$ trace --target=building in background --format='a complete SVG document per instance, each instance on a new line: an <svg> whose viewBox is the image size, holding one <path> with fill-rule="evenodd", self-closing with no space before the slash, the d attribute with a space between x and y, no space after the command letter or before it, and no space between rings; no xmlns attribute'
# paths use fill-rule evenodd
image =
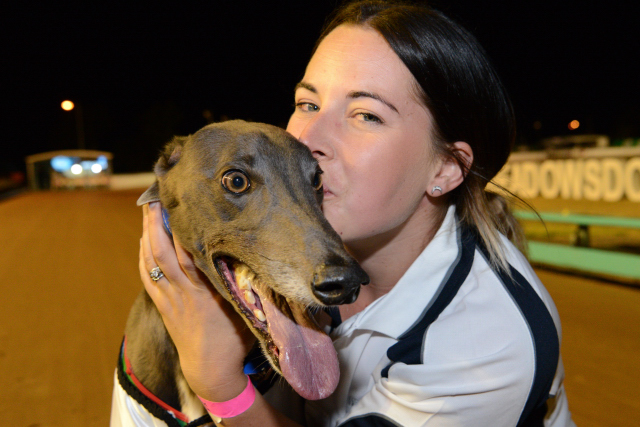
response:
<svg viewBox="0 0 640 427"><path fill-rule="evenodd" d="M93 150L61 150L35 154L26 157L27 182L29 188L34 190L57 189L102 188L109 188L112 171L112 153Z"/></svg>

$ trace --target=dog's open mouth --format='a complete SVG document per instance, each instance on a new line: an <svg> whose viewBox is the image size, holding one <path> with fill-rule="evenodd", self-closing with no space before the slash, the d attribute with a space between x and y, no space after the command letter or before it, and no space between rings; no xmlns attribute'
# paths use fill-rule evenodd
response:
<svg viewBox="0 0 640 427"><path fill-rule="evenodd" d="M227 257L219 257L215 262L217 270L223 278L232 298L243 316L252 324L272 363L299 395L306 399L315 400L329 396L337 386L339 378L339 369L337 357L332 341L318 326L304 305L290 300L276 293L262 282L247 265Z"/></svg>

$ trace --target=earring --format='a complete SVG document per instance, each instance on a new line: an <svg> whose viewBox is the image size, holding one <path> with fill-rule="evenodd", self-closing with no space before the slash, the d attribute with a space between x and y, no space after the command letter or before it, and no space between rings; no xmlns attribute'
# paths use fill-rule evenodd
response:
<svg viewBox="0 0 640 427"><path fill-rule="evenodd" d="M432 190L432 195L434 195L435 191L440 191L441 195L442 193L442 188L439 186L434 186Z"/></svg>

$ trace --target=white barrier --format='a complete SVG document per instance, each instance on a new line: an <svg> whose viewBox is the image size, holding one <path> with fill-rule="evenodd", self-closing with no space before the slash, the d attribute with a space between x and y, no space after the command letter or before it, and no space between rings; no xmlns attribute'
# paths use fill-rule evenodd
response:
<svg viewBox="0 0 640 427"><path fill-rule="evenodd" d="M110 183L109 188L112 190L119 190L139 188L148 188L155 180L155 174L151 172L146 173L124 174L115 174L110 177Z"/></svg>

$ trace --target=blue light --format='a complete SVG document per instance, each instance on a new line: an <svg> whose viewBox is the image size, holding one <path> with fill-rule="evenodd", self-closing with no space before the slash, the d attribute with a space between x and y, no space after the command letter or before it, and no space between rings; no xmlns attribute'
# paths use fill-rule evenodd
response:
<svg viewBox="0 0 640 427"><path fill-rule="evenodd" d="M108 166L108 161L106 157L106 156L101 155L97 157L96 163L100 165L104 171L105 170L106 170Z"/></svg>
<svg viewBox="0 0 640 427"><path fill-rule="evenodd" d="M74 161L71 157L65 156L55 156L50 161L51 167L56 171L61 173L69 170L74 163Z"/></svg>

